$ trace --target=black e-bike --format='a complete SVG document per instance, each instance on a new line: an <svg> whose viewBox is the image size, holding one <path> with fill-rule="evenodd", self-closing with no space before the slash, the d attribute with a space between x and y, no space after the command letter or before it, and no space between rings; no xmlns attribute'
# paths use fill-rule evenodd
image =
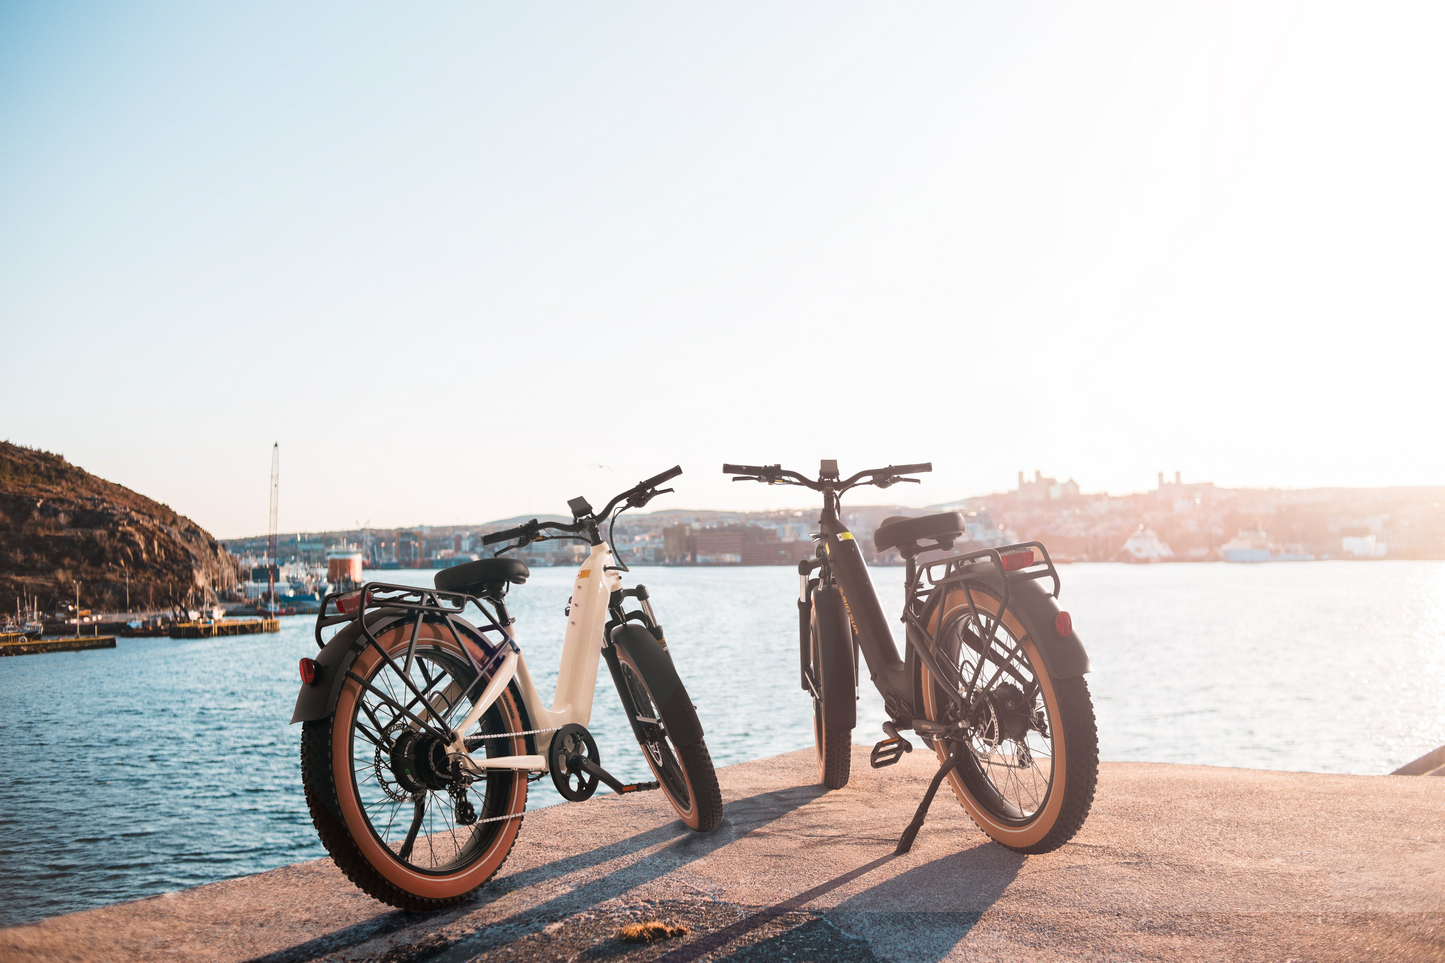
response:
<svg viewBox="0 0 1445 963"><path fill-rule="evenodd" d="M905 475L931 471L931 463L865 470L842 480L835 460L823 460L817 479L774 466L723 465L734 480L805 486L824 495L815 556L800 563L799 627L801 687L812 696L819 779L828 790L844 787L850 776L852 731L856 725L857 659L860 651L890 719L869 758L874 769L893 764L913 745L899 733L910 729L935 750L941 765L897 849L907 852L943 779L985 834L1013 851L1034 854L1056 850L1076 834L1090 810L1097 780L1098 752L1094 714L1085 678L1090 662L1067 614L1058 607L1059 575L1043 544L1031 542L953 553L953 545L965 531L964 518L957 512L885 519L873 534L877 552L896 549L905 562L905 653L900 657L856 539L839 518L840 497L852 488L918 481ZM1052 593L1040 583L1052 579Z"/></svg>

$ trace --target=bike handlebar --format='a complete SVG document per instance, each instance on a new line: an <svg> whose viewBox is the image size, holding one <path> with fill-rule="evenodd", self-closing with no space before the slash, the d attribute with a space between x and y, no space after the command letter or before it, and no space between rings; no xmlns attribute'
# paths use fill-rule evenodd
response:
<svg viewBox="0 0 1445 963"><path fill-rule="evenodd" d="M640 483L634 491L638 489L649 489L684 473L679 465L667 470Z"/></svg>
<svg viewBox="0 0 1445 963"><path fill-rule="evenodd" d="M680 466L674 467L645 480L613 498L602 512L593 514L591 518L605 518L611 513L612 509L625 500L633 507L642 507L658 492L652 491L656 486L684 473ZM522 538L524 543L532 541L542 528L574 533L583 532L588 524L580 521L569 524L561 522L541 522L535 518L520 526L482 536L482 545L490 545L516 538Z"/></svg>
<svg viewBox="0 0 1445 963"><path fill-rule="evenodd" d="M813 481L794 471L783 469L781 465L763 466L726 464L722 466L723 473L735 475L734 481L754 480L771 484L781 483L802 485L815 490L822 490L825 484L823 477ZM931 463L914 464L865 470L857 473L846 480L832 482L830 487L840 492L860 484L874 484L884 488L891 486L895 481L917 481L898 477L907 474L931 472ZM864 482L865 477L872 479Z"/></svg>
<svg viewBox="0 0 1445 963"><path fill-rule="evenodd" d="M518 527L484 535L482 539L482 545L489 545L508 540L527 533L529 527L535 532L534 526L540 526L536 519L526 525Z"/></svg>

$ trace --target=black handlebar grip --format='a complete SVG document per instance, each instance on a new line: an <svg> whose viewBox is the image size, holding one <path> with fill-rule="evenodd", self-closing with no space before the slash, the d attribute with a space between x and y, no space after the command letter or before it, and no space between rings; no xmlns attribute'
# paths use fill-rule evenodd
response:
<svg viewBox="0 0 1445 963"><path fill-rule="evenodd" d="M638 488L651 488L683 473L680 465L672 468L644 481L639 484Z"/></svg>
<svg viewBox="0 0 1445 963"><path fill-rule="evenodd" d="M761 474L765 472L764 467L754 466L724 464L721 471L726 474L755 475Z"/></svg>
<svg viewBox="0 0 1445 963"><path fill-rule="evenodd" d="M907 474L931 472L932 468L931 462L918 464L899 466L892 466L891 471L896 474Z"/></svg>
<svg viewBox="0 0 1445 963"><path fill-rule="evenodd" d="M482 541L482 545L489 545L508 540L523 534L526 530L524 526L489 534L483 536Z"/></svg>

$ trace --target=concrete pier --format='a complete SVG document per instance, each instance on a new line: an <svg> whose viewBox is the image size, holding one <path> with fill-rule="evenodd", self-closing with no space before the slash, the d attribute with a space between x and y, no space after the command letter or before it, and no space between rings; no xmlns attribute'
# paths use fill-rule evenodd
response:
<svg viewBox="0 0 1445 963"><path fill-rule="evenodd" d="M611 795L528 814L516 850L497 878L465 907L430 915L396 912L357 892L327 860L0 931L0 960L259 960L268 961L657 960L667 961L876 960L923 963L945 960L1445 960L1445 779L1336 776L1150 764L1104 764L1092 815L1075 841L1054 854L1024 858L987 841L951 797L941 794L911 853L894 857L893 848L934 766L917 750L891 769L869 770L866 749L855 747L853 780L843 791L821 791L810 750L722 769L725 822L706 837L684 829L659 794ZM617 942L621 924L655 919L682 925L689 934L647 946Z"/></svg>
<svg viewBox="0 0 1445 963"><path fill-rule="evenodd" d="M31 640L22 635L12 636L7 635L0 643L0 657L6 656L112 648L116 647L115 636L79 636Z"/></svg>
<svg viewBox="0 0 1445 963"><path fill-rule="evenodd" d="M169 630L169 636L174 639L194 639L259 634L265 632L279 632L280 628L279 618L260 618L258 619L247 619L173 623Z"/></svg>

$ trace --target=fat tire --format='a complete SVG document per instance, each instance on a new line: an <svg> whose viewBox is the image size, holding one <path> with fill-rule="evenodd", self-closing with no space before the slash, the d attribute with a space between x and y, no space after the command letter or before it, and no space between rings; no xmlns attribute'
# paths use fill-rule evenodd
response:
<svg viewBox="0 0 1445 963"><path fill-rule="evenodd" d="M848 656L847 665L839 665L838 652L834 652L832 673L827 671L821 648L826 643L815 612L814 624L810 627L811 671L820 691L813 700L815 745L820 783L828 791L845 788L851 776L852 736L853 727L827 723L828 707L831 700L845 699L856 703L856 689L852 662L853 646L851 636L845 645L837 645L837 638L828 640ZM818 606L822 600L815 594L814 607Z"/></svg>
<svg viewBox="0 0 1445 963"><path fill-rule="evenodd" d="M711 832L720 824L722 817L722 801L720 787L706 742L701 740L695 744L677 749L679 761L693 789L698 815L697 832Z"/></svg>
<svg viewBox="0 0 1445 963"><path fill-rule="evenodd" d="M837 726L827 726L822 719L821 708L815 699L815 744L817 751L820 779L824 788L831 791L846 787L851 775L851 729L841 729Z"/></svg>
<svg viewBox="0 0 1445 963"><path fill-rule="evenodd" d="M421 897L401 889L376 870L356 845L340 818L332 772L332 731L335 715L325 720L304 722L301 745L301 767L306 799L314 827L333 862L354 885L377 900L404 910L423 912L452 908L471 898L492 876L470 891L445 899Z"/></svg>
<svg viewBox="0 0 1445 963"><path fill-rule="evenodd" d="M1034 844L1022 847L1006 846L1016 852L1033 855L1051 852L1066 844L1080 830L1090 811L1097 787L1098 749L1096 721L1086 680L1082 677L1066 679L1051 679L1060 708L1060 722L1068 752L1063 805L1052 828L1045 837Z"/></svg>
<svg viewBox="0 0 1445 963"><path fill-rule="evenodd" d="M660 789L686 826L698 832L711 832L719 825L722 817L721 793L710 754L703 739L683 747L673 742L671 736L664 733L662 751L671 754L680 767L691 798L691 806L675 797L664 774L644 743L639 743L646 761L653 773ZM646 678L626 650L618 646L618 655L621 683L633 689L630 696L634 709L650 706L656 712L657 701L647 684Z"/></svg>
<svg viewBox="0 0 1445 963"><path fill-rule="evenodd" d="M1033 820L1020 824L990 826L986 817L996 814L970 784L981 775L964 773L963 765L947 778L949 785L976 825L989 837L1006 848L1022 854L1036 855L1057 850L1076 835L1090 812L1097 785L1098 763L1098 741L1096 721L1087 681L1082 677L1058 678L1049 674L1035 648L1028 661L1037 678L1052 692L1058 714L1052 718L1054 758L1063 760L1064 782L1050 786L1050 799L1058 793L1060 803L1050 816L1046 811L1054 805L1047 801ZM917 677L920 706L929 718L937 718L941 700L936 682L920 662ZM1018 610L1007 610L999 616L1013 621L1010 631L1017 637L1029 635ZM969 590L981 608L988 599L997 607L998 600L991 591L974 587ZM935 747L941 762L947 756L943 748ZM1029 842L1019 842L1019 835L1033 837Z"/></svg>

